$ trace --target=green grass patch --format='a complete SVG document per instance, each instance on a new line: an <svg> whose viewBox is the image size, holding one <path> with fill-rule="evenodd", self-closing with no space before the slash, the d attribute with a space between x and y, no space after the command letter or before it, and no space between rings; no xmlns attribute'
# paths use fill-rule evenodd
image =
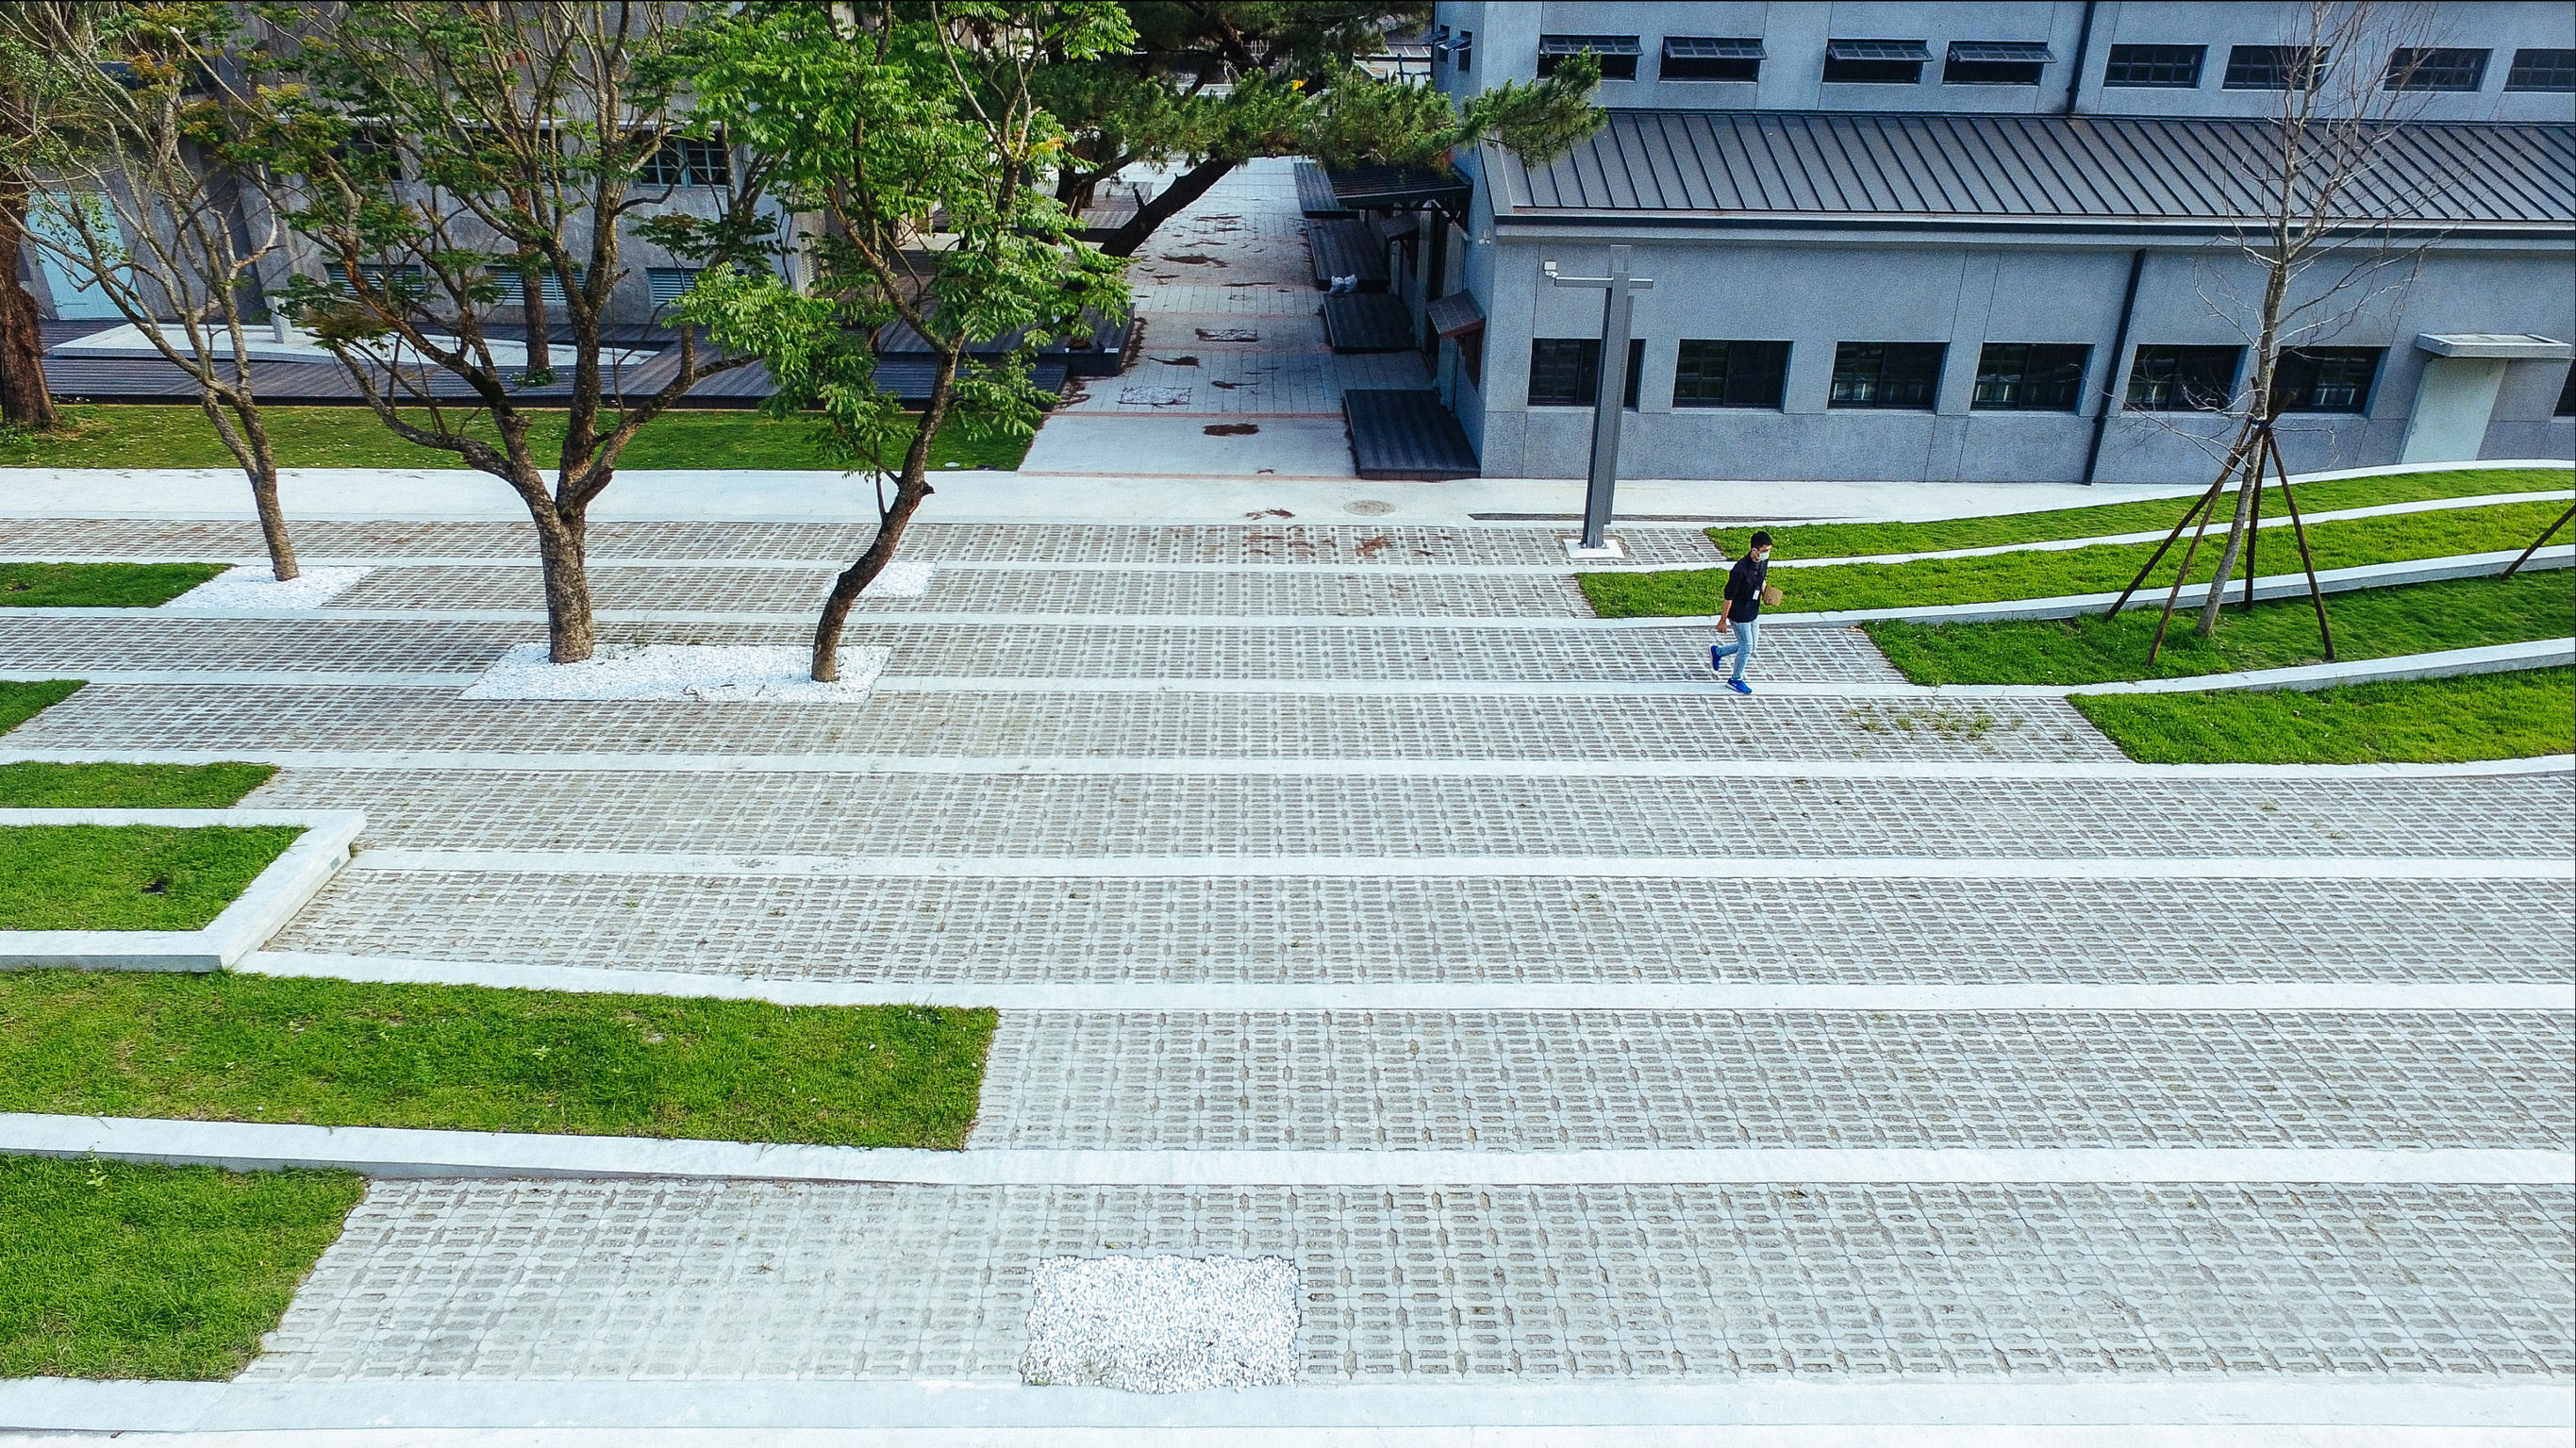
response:
<svg viewBox="0 0 2576 1448"><path fill-rule="evenodd" d="M2448 763L2576 752L2576 669L2549 669L2364 684L2311 693L2232 691L2153 695L2074 695L2071 702L2134 759L2156 763L2236 762L2269 764Z"/></svg>
<svg viewBox="0 0 2576 1448"><path fill-rule="evenodd" d="M0 808L226 808L235 804L278 772L274 764L220 763L206 765L20 762L0 765Z"/></svg>
<svg viewBox="0 0 2576 1448"><path fill-rule="evenodd" d="M1777 612L1913 607L2113 592L2127 585L2155 550L2153 543L1913 561L1900 564L1853 564L1771 569L1770 581L1786 595ZM2559 502L2537 501L2425 513L2379 516L2319 524L2307 530L2319 569L2523 548L2565 509ZM1721 607L1726 569L1619 574L1593 571L1579 581L1601 617L1710 615ZM2299 552L2288 529L2265 530L2256 555L2260 577L2300 572ZM2194 579L2212 577L2219 548L2215 538L2205 541L2193 564ZM2159 565L2153 587L2168 587L2185 545L2179 542Z"/></svg>
<svg viewBox="0 0 2576 1448"><path fill-rule="evenodd" d="M2079 684L2297 666L2323 662L2313 607L2305 597L2260 602L2248 613L2231 605L2209 640L2192 635L2194 611L2179 610L2154 667L2145 662L2161 603L2160 594L2112 619L2097 614L2068 619L1929 624L1880 620L1862 625L1890 661L1915 683ZM2461 579L2327 595L2339 659L2360 659L2576 636L2576 574L2555 570L2515 576Z"/></svg>
<svg viewBox="0 0 2576 1448"><path fill-rule="evenodd" d="M211 563L0 563L0 606L35 607L156 607L226 571L229 565Z"/></svg>
<svg viewBox="0 0 2576 1448"><path fill-rule="evenodd" d="M4 734L46 709L76 693L86 681L74 680L21 681L0 680L0 734Z"/></svg>
<svg viewBox="0 0 2576 1448"><path fill-rule="evenodd" d="M299 826L183 827L155 825L0 826L0 930L197 930L209 923L303 832Z"/></svg>
<svg viewBox="0 0 2576 1448"><path fill-rule="evenodd" d="M1911 523L1897 522L1804 525L1771 528L1776 550L1783 556L1817 558L1912 553L2113 535L2171 528L2190 506L2191 497L2171 497L2078 508ZM2568 489L2576 484L2576 471L2543 467L2421 472L2318 481L2299 485L2296 492L2303 514L2442 498ZM1709 529L1709 535L1730 558L1740 556L1749 538L1750 528ZM2267 489L2262 503L2266 518L2288 515L2278 486ZM2221 500L2222 510L2232 510L2233 495Z"/></svg>
<svg viewBox="0 0 2576 1448"><path fill-rule="evenodd" d="M177 1167L0 1157L0 1376L220 1380L235 1376L257 1353L261 1335L277 1327L296 1287L338 1234L365 1187L356 1173L306 1170L237 1174L206 1167Z"/></svg>
<svg viewBox="0 0 2576 1448"><path fill-rule="evenodd" d="M13 433L0 437L0 467L228 468L237 466L199 409L181 406L87 405L62 408L65 426L51 434ZM648 423L620 458L621 469L831 469L811 420L771 419L750 411L673 411ZM418 447L395 436L363 407L277 407L262 409L279 464L286 467L464 468L455 454ZM976 440L952 424L935 436L929 466L1015 469L1029 447L1028 439ZM551 458L560 446L565 413L540 410L531 429L540 458ZM470 433L497 442L497 434L481 414L459 410L446 413L451 423L465 416Z"/></svg>
<svg viewBox="0 0 2576 1448"><path fill-rule="evenodd" d="M960 1147L975 1115L995 1012L907 1006L790 1008L761 1002L237 976L30 971L0 974L0 1111L939 1148Z"/></svg>

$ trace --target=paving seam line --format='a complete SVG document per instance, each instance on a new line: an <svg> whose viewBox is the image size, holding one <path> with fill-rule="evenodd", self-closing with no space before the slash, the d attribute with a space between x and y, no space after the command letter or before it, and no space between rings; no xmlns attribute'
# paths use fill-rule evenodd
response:
<svg viewBox="0 0 2576 1448"><path fill-rule="evenodd" d="M2155 1011L2224 1014L2323 1013L2407 1015L2470 1012L2567 1012L2576 1005L2569 982L2288 982L1935 985L1618 982L1532 983L1451 982L1291 983L1177 981L1028 983L842 981L602 967L261 951L237 961L236 972L271 976L763 1001L792 1006L918 1005L1022 1011L1141 1014L1524 1011L1627 1013L1863 1012L1900 1014Z"/></svg>
<svg viewBox="0 0 2576 1448"><path fill-rule="evenodd" d="M1768 1183L2262 1183L2563 1185L2576 1178L2576 1151L2514 1148L2012 1148L1647 1148L1547 1151L964 1149L879 1148L8 1113L0 1115L0 1153L224 1166L240 1169L324 1166L389 1177L657 1177L943 1186L1468 1186Z"/></svg>
<svg viewBox="0 0 2576 1448"><path fill-rule="evenodd" d="M284 768L590 772L1070 775L1177 775L1399 778L1403 777L1874 780L2158 781L2349 781L2560 776L2576 774L2576 754L2438 764L2148 764L2125 760L1999 761L1827 759L1601 760L1535 758L1495 760L1337 758L1323 757L916 756L285 749L249 751ZM243 750L40 748L11 745L0 738L0 762L212 763L238 760Z"/></svg>

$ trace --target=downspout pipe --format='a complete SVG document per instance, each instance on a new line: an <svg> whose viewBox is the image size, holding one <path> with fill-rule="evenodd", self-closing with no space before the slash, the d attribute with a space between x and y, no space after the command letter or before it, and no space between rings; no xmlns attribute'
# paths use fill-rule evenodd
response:
<svg viewBox="0 0 2576 1448"><path fill-rule="evenodd" d="M2135 305L2148 252L2140 248L2132 253L2120 314L2110 355L2104 376L2103 396L2095 418L2081 483L2088 486L2095 484L2099 458L2105 439L2108 420L2115 410L2118 398L2114 391L2127 351Z"/></svg>
<svg viewBox="0 0 2576 1448"><path fill-rule="evenodd" d="M2078 36L2068 74L2066 91L2057 112L2062 115L2072 115L2078 100L2088 54L2090 36L2094 23L2097 0L2087 0L2083 8Z"/></svg>

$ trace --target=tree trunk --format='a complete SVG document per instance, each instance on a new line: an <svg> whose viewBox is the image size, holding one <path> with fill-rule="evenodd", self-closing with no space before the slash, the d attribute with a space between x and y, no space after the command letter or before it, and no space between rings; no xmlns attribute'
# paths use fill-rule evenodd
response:
<svg viewBox="0 0 2576 1448"><path fill-rule="evenodd" d="M523 385L537 386L551 381L552 373L547 314L540 276L532 269L522 271L523 299L522 313L526 335L522 379ZM522 258L526 259L532 255L523 249Z"/></svg>
<svg viewBox="0 0 2576 1448"><path fill-rule="evenodd" d="M2214 631L2224 600L2224 590L2244 545L2257 497L2265 478L2263 439L2258 435L2248 448L2231 523L2204 602L2200 609L2193 631L2196 637L2209 638Z"/></svg>
<svg viewBox="0 0 2576 1448"><path fill-rule="evenodd" d="M1137 211L1137 215L1109 235L1099 248L1106 255L1132 257L1161 224L1199 198L1238 164L1227 160L1209 160L1184 173Z"/></svg>
<svg viewBox="0 0 2576 1448"><path fill-rule="evenodd" d="M953 355L943 359L929 399L898 478L895 498L883 515L878 534L860 557L837 577L827 598L815 633L810 674L816 682L830 683L839 680L838 655L848 616L863 591L891 561L905 527L921 505L934 491L926 480L928 448L947 410L958 359Z"/></svg>
<svg viewBox="0 0 2576 1448"><path fill-rule="evenodd" d="M276 581L290 581L300 576L300 568L279 497L277 470L272 445L246 392L232 401L240 446L236 454L250 482L255 508ZM225 430L218 408L224 405L213 395L201 397L201 405L220 433Z"/></svg>
<svg viewBox="0 0 2576 1448"><path fill-rule="evenodd" d="M34 300L20 282L19 271L27 196L26 186L15 181L0 184L0 422L30 431L53 431L60 421L48 389L42 365L43 346L41 323Z"/></svg>
<svg viewBox="0 0 2576 1448"><path fill-rule="evenodd" d="M552 664L569 664L589 660L596 647L591 599L586 576L586 519L583 512L549 505L530 508L536 523L548 617L549 655Z"/></svg>

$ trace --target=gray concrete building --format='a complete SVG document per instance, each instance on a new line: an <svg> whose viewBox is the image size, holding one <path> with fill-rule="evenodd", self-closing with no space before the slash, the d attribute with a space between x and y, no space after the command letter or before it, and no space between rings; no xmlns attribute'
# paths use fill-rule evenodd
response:
<svg viewBox="0 0 2576 1448"><path fill-rule="evenodd" d="M1459 157L1473 202L1395 281L1436 341L1439 387L1489 476L1579 476L1586 470L1602 293L1551 287L1541 266L1599 276L1615 243L1656 286L1637 300L1621 473L1666 478L2175 482L2209 475L2210 442L2232 426L2210 408L2241 388L2262 270L2238 246L2262 215L2288 87L2304 83L2331 114L2375 116L2389 130L2329 218L2336 249L2300 275L2299 347L2284 363L2284 452L2293 469L2576 454L2568 343L2576 336L2576 7L2552 3L2451 3L2387 10L2301 75L2308 5L2256 3L1488 3L1442 0L1433 17L1433 82L1458 95L1542 74L1564 54L1601 55L1609 126L1556 163L1532 168L1492 145Z"/></svg>

